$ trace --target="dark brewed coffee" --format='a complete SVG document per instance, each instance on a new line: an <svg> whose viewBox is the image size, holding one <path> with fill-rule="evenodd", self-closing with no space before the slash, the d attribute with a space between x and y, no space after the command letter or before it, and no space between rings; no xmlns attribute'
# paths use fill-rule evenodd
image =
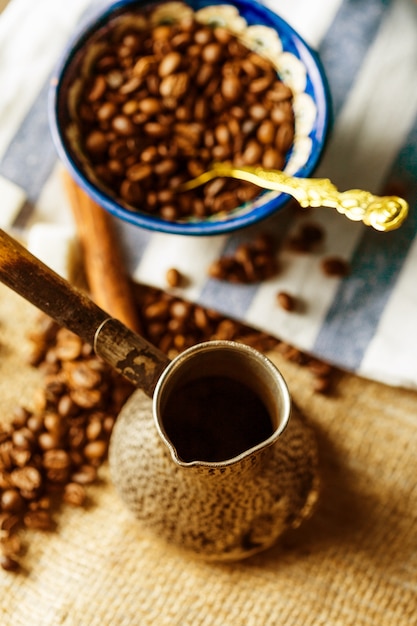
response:
<svg viewBox="0 0 417 626"><path fill-rule="evenodd" d="M191 381L175 389L170 395L165 406L162 417L166 432L181 459L186 462L197 460L211 462L228 460L263 441L273 433L271 419L262 401L254 391L244 384L232 378L221 376L211 376Z"/></svg>

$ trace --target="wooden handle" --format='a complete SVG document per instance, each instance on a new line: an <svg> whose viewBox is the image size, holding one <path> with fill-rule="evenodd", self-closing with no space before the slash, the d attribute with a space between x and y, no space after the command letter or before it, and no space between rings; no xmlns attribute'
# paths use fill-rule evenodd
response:
<svg viewBox="0 0 417 626"><path fill-rule="evenodd" d="M109 315L82 292L78 290L34 256L18 242L0 229L0 280L17 293L55 320L59 324L67 328L92 345L98 354L124 376L151 396L158 378L170 360L161 351Z"/></svg>
<svg viewBox="0 0 417 626"><path fill-rule="evenodd" d="M65 326L90 344L93 344L96 330L109 315L99 307L82 292L74 288L64 279L35 257L23 246L5 232L0 229L0 278L2 282L58 322L61 326Z"/></svg>
<svg viewBox="0 0 417 626"><path fill-rule="evenodd" d="M114 317L136 332L142 332L138 311L133 292L131 280L126 271L123 257L110 215L87 195L75 182L65 169L62 176L70 203L82 249L86 276L91 295L95 302Z"/></svg>

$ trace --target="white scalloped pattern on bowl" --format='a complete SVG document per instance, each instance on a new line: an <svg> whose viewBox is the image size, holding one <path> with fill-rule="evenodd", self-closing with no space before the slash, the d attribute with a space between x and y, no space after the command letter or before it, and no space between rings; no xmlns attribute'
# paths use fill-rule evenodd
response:
<svg viewBox="0 0 417 626"><path fill-rule="evenodd" d="M264 25L249 25L235 6L227 4L204 7L195 12L195 19L201 23L213 26L223 26L239 37L246 47L265 57L274 65L281 80L290 87L294 94L293 105L295 120L295 138L293 148L285 169L288 174L293 174L306 163L311 153L313 143L309 137L315 122L317 111L313 98L305 92L307 84L306 69L302 62L293 54L283 49L282 42L276 30ZM171 20L178 20L180 2L173 2L166 5L165 19L172 8Z"/></svg>

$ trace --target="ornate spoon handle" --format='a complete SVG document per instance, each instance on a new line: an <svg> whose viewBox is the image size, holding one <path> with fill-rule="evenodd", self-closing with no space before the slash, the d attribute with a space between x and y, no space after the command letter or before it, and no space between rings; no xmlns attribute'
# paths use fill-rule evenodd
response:
<svg viewBox="0 0 417 626"><path fill-rule="evenodd" d="M216 177L230 177L251 182L265 189L278 191L289 194L297 200L302 207L327 207L334 208L349 219L353 221L361 221L379 231L387 231L396 229L402 224L408 213L408 203L402 198L395 196L376 196L365 190L356 189L340 192L329 179L301 178L289 176L279 170L267 170L260 167L243 166L237 167L227 163L214 163L208 171L182 185L176 190L183 191L197 187Z"/></svg>

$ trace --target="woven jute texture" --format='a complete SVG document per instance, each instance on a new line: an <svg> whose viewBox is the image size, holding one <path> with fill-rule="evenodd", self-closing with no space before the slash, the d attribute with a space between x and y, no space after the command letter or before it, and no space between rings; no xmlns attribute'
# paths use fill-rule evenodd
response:
<svg viewBox="0 0 417 626"><path fill-rule="evenodd" d="M50 533L35 532L24 535L27 548L21 573L0 572L1 626L128 626L276 626L363 625L388 626L417 624L417 393L396 389L345 374L339 376L332 396L313 394L308 369L284 361L278 353L270 355L286 377L291 393L316 431L319 445L323 486L318 511L299 529L282 538L275 547L246 561L224 565L202 563L164 544L141 529L119 499L111 483L106 465L102 466L100 483L89 488L89 505L84 509L62 508L57 515L58 528ZM3 420L8 419L9 409L17 403L29 404L38 380L37 372L23 365L26 348L24 336L38 312L3 286L0 290L0 392Z"/></svg>

